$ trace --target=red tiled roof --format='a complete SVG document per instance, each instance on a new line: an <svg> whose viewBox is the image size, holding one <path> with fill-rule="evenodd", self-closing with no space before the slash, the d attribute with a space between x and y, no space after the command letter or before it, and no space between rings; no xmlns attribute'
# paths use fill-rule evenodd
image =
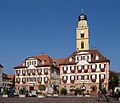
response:
<svg viewBox="0 0 120 103"><path fill-rule="evenodd" d="M60 64L61 65L67 65L72 64L76 64L75 59L76 54L77 56L77 53L82 52L87 52L91 54L91 62L90 63L104 62L110 62L110 60L103 56L98 50L94 49L95 50L82 50L73 52L65 61ZM96 60L95 58L97 54L99 56L99 60ZM72 57L73 61L72 59L72 62L69 62L69 58Z"/></svg>
<svg viewBox="0 0 120 103"><path fill-rule="evenodd" d="M53 64L53 60L46 54L41 54L43 55L36 56L28 57L26 60L30 58L34 58L38 60L39 61L40 61L38 65L36 66L52 66ZM15 69L18 68L22 68L27 67L22 64L26 62L25 61L23 62L18 66L13 68ZM43 65L41 61L44 60L45 62Z"/></svg>
<svg viewBox="0 0 120 103"><path fill-rule="evenodd" d="M7 75L8 78L12 79L16 76L13 75Z"/></svg>
<svg viewBox="0 0 120 103"><path fill-rule="evenodd" d="M52 58L53 61L58 68L59 68L59 64L63 63L67 58Z"/></svg>
<svg viewBox="0 0 120 103"><path fill-rule="evenodd" d="M3 73L1 74L3 74L3 78L12 79L16 76L12 74L10 75Z"/></svg>

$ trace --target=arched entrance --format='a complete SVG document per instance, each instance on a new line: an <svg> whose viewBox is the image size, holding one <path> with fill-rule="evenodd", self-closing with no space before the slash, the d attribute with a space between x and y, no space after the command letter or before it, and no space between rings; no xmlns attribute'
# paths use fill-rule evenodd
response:
<svg viewBox="0 0 120 103"><path fill-rule="evenodd" d="M91 93L96 93L97 91L97 86L95 85L93 85L89 88L91 89Z"/></svg>

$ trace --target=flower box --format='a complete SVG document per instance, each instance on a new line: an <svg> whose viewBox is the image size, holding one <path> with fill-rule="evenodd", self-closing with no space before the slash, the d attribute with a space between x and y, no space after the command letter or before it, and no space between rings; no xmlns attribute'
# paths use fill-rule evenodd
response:
<svg viewBox="0 0 120 103"><path fill-rule="evenodd" d="M86 94L85 97L89 97L91 96Z"/></svg>
<svg viewBox="0 0 120 103"><path fill-rule="evenodd" d="M45 95L38 95L38 98L45 98Z"/></svg>
<svg viewBox="0 0 120 103"><path fill-rule="evenodd" d="M8 95L4 95L3 93L2 97L8 97Z"/></svg>
<svg viewBox="0 0 120 103"><path fill-rule="evenodd" d="M60 95L57 94L53 94L54 97L58 97Z"/></svg>
<svg viewBox="0 0 120 103"><path fill-rule="evenodd" d="M27 97L23 94L22 94L20 95L18 96L20 97Z"/></svg>
<svg viewBox="0 0 120 103"><path fill-rule="evenodd" d="M83 95L79 94L76 95L79 97L83 97Z"/></svg>

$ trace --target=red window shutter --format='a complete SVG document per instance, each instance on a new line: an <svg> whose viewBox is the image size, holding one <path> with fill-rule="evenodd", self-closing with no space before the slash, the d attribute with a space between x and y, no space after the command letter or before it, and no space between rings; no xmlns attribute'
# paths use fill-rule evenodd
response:
<svg viewBox="0 0 120 103"><path fill-rule="evenodd" d="M62 67L63 72L64 71L64 67Z"/></svg>
<svg viewBox="0 0 120 103"><path fill-rule="evenodd" d="M68 65L66 68L66 72L68 69Z"/></svg>
<svg viewBox="0 0 120 103"><path fill-rule="evenodd" d="M87 80L89 80L89 75L87 75Z"/></svg>
<svg viewBox="0 0 120 103"><path fill-rule="evenodd" d="M92 70L92 66L91 64L91 68Z"/></svg>
<svg viewBox="0 0 120 103"><path fill-rule="evenodd" d="M70 65L70 70L72 70L72 67Z"/></svg>
<svg viewBox="0 0 120 103"><path fill-rule="evenodd" d="M104 73L104 80L106 78Z"/></svg>
<svg viewBox="0 0 120 103"><path fill-rule="evenodd" d="M89 70L89 65L87 67Z"/></svg>
<svg viewBox="0 0 120 103"><path fill-rule="evenodd" d="M66 80L68 80L68 76L66 76Z"/></svg>
<svg viewBox="0 0 120 103"><path fill-rule="evenodd" d="M97 69L97 64L95 64L95 69Z"/></svg>
<svg viewBox="0 0 120 103"><path fill-rule="evenodd" d="M97 75L95 75L95 79L97 79Z"/></svg>
<svg viewBox="0 0 120 103"><path fill-rule="evenodd" d="M101 64L99 64L99 68L101 68Z"/></svg>
<svg viewBox="0 0 120 103"><path fill-rule="evenodd" d="M104 64L104 68L106 68L106 64Z"/></svg>
<svg viewBox="0 0 120 103"><path fill-rule="evenodd" d="M76 70L76 66L74 66L74 70Z"/></svg>

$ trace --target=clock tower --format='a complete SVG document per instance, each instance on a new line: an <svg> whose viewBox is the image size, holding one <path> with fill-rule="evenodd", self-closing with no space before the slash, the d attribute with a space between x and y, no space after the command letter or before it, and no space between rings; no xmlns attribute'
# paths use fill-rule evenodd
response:
<svg viewBox="0 0 120 103"><path fill-rule="evenodd" d="M78 18L78 26L76 30L76 50L89 50L89 29L88 24L87 17L82 11L82 13Z"/></svg>

